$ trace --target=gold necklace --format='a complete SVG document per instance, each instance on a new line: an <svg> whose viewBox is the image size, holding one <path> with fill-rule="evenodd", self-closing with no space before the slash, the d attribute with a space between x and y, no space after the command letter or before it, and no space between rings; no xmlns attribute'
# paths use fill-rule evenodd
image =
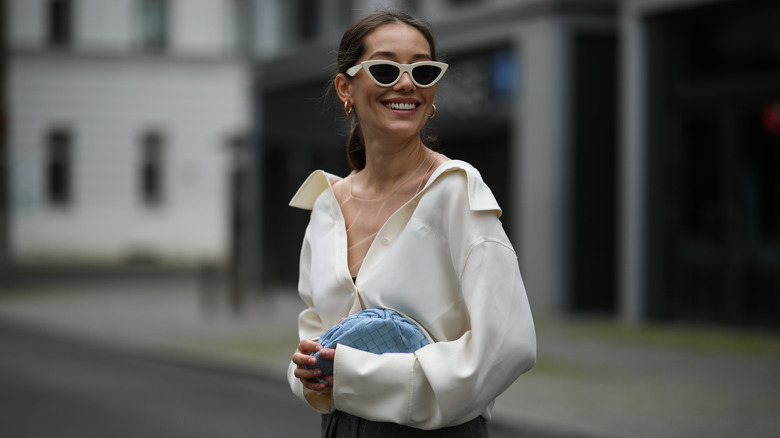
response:
<svg viewBox="0 0 780 438"><path fill-rule="evenodd" d="M417 168L410 172L393 185L392 189L382 196L381 195L373 199L368 199L357 196L354 193L354 181L351 182L348 193L349 197L358 201L367 202L376 202L382 200L386 201L394 195L404 184L415 176L422 167L425 162L428 161L428 157L421 160ZM425 179L422 177L429 172L435 160L431 160L428 169L421 176L421 181L417 189L414 194L416 195L420 190Z"/></svg>
<svg viewBox="0 0 780 438"><path fill-rule="evenodd" d="M348 192L348 196L340 205L343 212L347 203L355 200L357 210L352 214L349 224L346 229L348 234L354 225L365 220L376 222L384 212L387 217L382 220L380 225L376 227L376 230L362 237L357 241L351 241L348 247L348 254L355 248L373 240L378 233L384 223L395 212L385 212L385 208L387 204L401 187L414 176L419 174L418 170L423 167L425 161L429 161L427 157L420 162L417 168L402 180L395 184L392 190L385 196L374 199L363 199L355 196L353 192L354 182L351 183ZM425 176L429 173L436 161L435 157L431 157L430 162L424 173L419 176L420 181L414 193L407 199L403 200L398 206L403 205L420 192L426 180ZM349 266L351 272L355 271L362 263L362 259ZM383 201L381 205L375 205L379 201ZM364 213L368 213L368 217L364 216ZM373 216L371 213L373 209Z"/></svg>

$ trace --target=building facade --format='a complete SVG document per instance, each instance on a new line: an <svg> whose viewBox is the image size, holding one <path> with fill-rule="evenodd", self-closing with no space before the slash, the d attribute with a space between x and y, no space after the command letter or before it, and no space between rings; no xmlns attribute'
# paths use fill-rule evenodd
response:
<svg viewBox="0 0 780 438"><path fill-rule="evenodd" d="M268 3L266 12L276 14L264 29L271 42L257 63L261 205L274 215L265 215L261 229L265 281L295 284L298 246L308 215L284 206L310 171L318 167L343 176L348 172L344 148L349 127L336 97L326 92L340 35L351 21L377 8L396 8L425 18L434 26L439 52L451 65L437 92L437 117L428 124L438 137L437 149L450 156L472 162L482 173L504 209L503 222L514 242L532 305L539 315L601 314L635 323L650 320L673 320L776 327L780 317L780 254L778 109L780 72L778 57L778 2L762 0L582 0L297 1Z"/></svg>
<svg viewBox="0 0 780 438"><path fill-rule="evenodd" d="M112 265L134 262L174 264L224 263L230 251L232 149L245 137L249 127L251 77L246 56L248 2L224 0L14 0L9 2L7 94L8 98L9 192L9 254L15 264L61 264Z"/></svg>
<svg viewBox="0 0 780 438"><path fill-rule="evenodd" d="M620 21L622 47L621 140L620 182L621 196L621 313L628 319L692 320L751 326L777 326L780 322L780 55L780 4L773 1L686 1L634 0L623 3Z"/></svg>
<svg viewBox="0 0 780 438"><path fill-rule="evenodd" d="M10 2L8 84L10 171L10 254L17 261L119 262L150 259L174 263L222 261L235 253L241 275L266 286L296 284L300 245L309 214L286 205L310 171L319 168L343 176L349 172L345 151L349 123L336 96L328 91L340 35L355 19L379 8L403 9L432 23L440 55L451 66L436 93L437 114L427 128L438 138L434 148L449 156L471 162L480 170L504 210L502 220L516 249L533 308L538 315L599 314L627 321L688 321L776 328L780 322L780 44L776 23L780 21L780 4L773 0L18 0Z"/></svg>

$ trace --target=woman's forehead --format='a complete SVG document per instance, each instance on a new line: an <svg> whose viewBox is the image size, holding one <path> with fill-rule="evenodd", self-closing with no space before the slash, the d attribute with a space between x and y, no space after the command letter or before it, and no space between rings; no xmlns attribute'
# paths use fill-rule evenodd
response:
<svg viewBox="0 0 780 438"><path fill-rule="evenodd" d="M376 29L366 37L365 46L365 59L375 59L410 58L417 60L431 59L431 52L429 43L423 34L417 29L411 26L400 23L394 23L381 26Z"/></svg>

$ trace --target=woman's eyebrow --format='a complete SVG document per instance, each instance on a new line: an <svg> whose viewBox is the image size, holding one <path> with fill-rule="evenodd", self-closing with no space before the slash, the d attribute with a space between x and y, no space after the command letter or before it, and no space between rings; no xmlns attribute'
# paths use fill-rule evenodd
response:
<svg viewBox="0 0 780 438"><path fill-rule="evenodd" d="M399 58L395 52L385 51L377 51L372 54L368 59L386 59L393 60ZM430 54L424 53L419 53L421 54L416 54L412 56L412 60L428 60L432 59Z"/></svg>

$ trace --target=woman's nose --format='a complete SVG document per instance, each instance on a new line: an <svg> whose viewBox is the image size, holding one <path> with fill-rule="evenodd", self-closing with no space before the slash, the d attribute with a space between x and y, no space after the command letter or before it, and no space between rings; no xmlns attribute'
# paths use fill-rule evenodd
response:
<svg viewBox="0 0 780 438"><path fill-rule="evenodd" d="M402 89L412 89L416 86L415 85L410 76L409 72L404 72L399 80L395 85L395 88Z"/></svg>

